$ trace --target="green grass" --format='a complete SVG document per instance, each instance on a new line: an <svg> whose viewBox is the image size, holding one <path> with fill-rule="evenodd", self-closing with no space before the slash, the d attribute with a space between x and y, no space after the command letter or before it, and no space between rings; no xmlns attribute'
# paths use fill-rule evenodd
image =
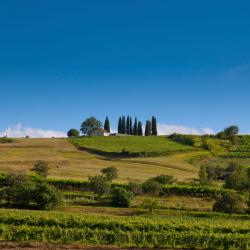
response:
<svg viewBox="0 0 250 250"><path fill-rule="evenodd" d="M93 137L75 138L70 140L73 144L83 148L100 151L100 152L117 154L125 152L129 154L138 154L138 155L142 154L148 155L146 154L153 155L162 155L174 152L180 152L194 150L194 148L189 146L184 145L175 142L163 136L153 137L127 136L122 137Z"/></svg>

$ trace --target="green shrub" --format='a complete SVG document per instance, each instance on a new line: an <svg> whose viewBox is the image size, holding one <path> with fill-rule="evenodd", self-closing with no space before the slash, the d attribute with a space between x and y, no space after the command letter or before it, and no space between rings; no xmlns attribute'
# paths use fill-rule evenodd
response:
<svg viewBox="0 0 250 250"><path fill-rule="evenodd" d="M112 181L114 179L118 177L118 171L116 167L108 167L101 170L102 173L108 181Z"/></svg>
<svg viewBox="0 0 250 250"><path fill-rule="evenodd" d="M160 183L152 179L150 179L146 181L142 184L143 191L145 194L154 195L159 195L162 190L162 187Z"/></svg>
<svg viewBox="0 0 250 250"><path fill-rule="evenodd" d="M129 182L127 186L127 190L131 192L135 195L139 195L143 193L142 186L138 181L133 181Z"/></svg>
<svg viewBox="0 0 250 250"><path fill-rule="evenodd" d="M5 137L1 137L3 138L0 138L0 143L10 143L14 142L14 140L10 138Z"/></svg>
<svg viewBox="0 0 250 250"><path fill-rule="evenodd" d="M170 135L169 138L176 142L184 144L184 145L193 146L195 145L195 141L194 137L190 135L186 135L174 133L175 134Z"/></svg>
<svg viewBox="0 0 250 250"><path fill-rule="evenodd" d="M112 205L116 207L130 207L133 197L133 193L125 189L116 187L117 188L113 188L111 193L112 197Z"/></svg>
<svg viewBox="0 0 250 250"><path fill-rule="evenodd" d="M41 176L46 177L47 177L48 173L48 163L46 161L38 160L40 161L36 161L33 168L30 170Z"/></svg>
<svg viewBox="0 0 250 250"><path fill-rule="evenodd" d="M61 200L61 196L59 192L52 186L48 184L44 178L37 176L38 177L33 177L25 175L18 175L14 179L12 175L8 181L6 182L10 184L4 188L5 199L8 205L17 208L34 208L43 210L51 208L60 204Z"/></svg>
<svg viewBox="0 0 250 250"><path fill-rule="evenodd" d="M245 207L245 203L243 197L239 194L235 192L229 192L231 193L226 193L220 196L216 199L216 201L213 206L213 211L227 213L231 215L233 213L241 213L244 211Z"/></svg>
<svg viewBox="0 0 250 250"><path fill-rule="evenodd" d="M79 137L80 136L80 132L76 129L73 128L71 129L67 132L67 136L70 137Z"/></svg>
<svg viewBox="0 0 250 250"><path fill-rule="evenodd" d="M147 209L151 212L150 213L154 212L152 211L158 208L159 207L159 203L158 201L154 199L147 198L145 199L144 200L142 204L142 208Z"/></svg>
<svg viewBox="0 0 250 250"><path fill-rule="evenodd" d="M176 183L176 180L173 176L169 175L161 175L157 176L151 179L163 185L170 184L170 185L174 183L175 181Z"/></svg>
<svg viewBox="0 0 250 250"><path fill-rule="evenodd" d="M105 194L109 193L110 191L111 184L107 180L105 177L98 175L97 176L89 177L89 184L91 191L92 191L100 197Z"/></svg>

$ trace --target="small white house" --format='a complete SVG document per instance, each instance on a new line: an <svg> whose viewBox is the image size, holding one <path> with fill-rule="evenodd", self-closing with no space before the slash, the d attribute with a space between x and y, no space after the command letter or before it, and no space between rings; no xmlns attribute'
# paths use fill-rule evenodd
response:
<svg viewBox="0 0 250 250"><path fill-rule="evenodd" d="M104 129L100 128L101 129L97 129L91 132L91 136L108 136L111 134L109 133Z"/></svg>

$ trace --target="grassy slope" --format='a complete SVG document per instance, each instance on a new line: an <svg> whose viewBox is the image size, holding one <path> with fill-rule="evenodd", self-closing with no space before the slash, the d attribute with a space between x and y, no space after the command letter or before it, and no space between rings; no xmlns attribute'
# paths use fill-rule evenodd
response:
<svg viewBox="0 0 250 250"><path fill-rule="evenodd" d="M192 150L195 148L183 145L175 142L163 136L154 137L126 136L123 137L88 137L71 139L72 142L77 145L84 148L93 149L108 153L119 153L123 151L123 150L127 151L131 153L139 153L144 152L148 153L165 154L173 152L176 152Z"/></svg>
<svg viewBox="0 0 250 250"><path fill-rule="evenodd" d="M79 151L65 139L16 139L14 143L4 144L0 144L0 171L20 171L30 169L36 160L44 160L49 162L50 172L50 177L83 179L87 179L89 175L95 175L103 168L109 166L116 166L119 170L119 177L118 181L127 181L130 179L135 179L144 180L153 176L161 174L172 174L181 180L196 177L197 175L197 169L192 165L187 163L185 159L193 156L199 153L199 151L190 151L177 153L166 156L142 158L125 158L121 159L115 158L107 158L81 151ZM160 148L164 145L172 150L174 144L175 150L178 146L181 151L186 147L175 143L173 143L164 138L160 139L166 140L165 144L160 144L160 146L152 139L151 147ZM126 141L135 139L132 137L128 137ZM106 140L106 138L97 138L99 139ZM113 140L117 139L120 140L120 138L112 138ZM129 145L132 146L131 142Z"/></svg>

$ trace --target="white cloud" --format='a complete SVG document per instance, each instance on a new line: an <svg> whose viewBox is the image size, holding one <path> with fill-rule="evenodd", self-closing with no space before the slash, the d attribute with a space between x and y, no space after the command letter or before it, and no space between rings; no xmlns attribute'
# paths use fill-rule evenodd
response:
<svg viewBox="0 0 250 250"><path fill-rule="evenodd" d="M215 133L212 129L208 128L205 128L201 130L195 128L183 126L184 125L178 125L162 124L158 124L158 134L161 135L168 135L173 133L188 134L200 135L201 134L215 134Z"/></svg>
<svg viewBox="0 0 250 250"><path fill-rule="evenodd" d="M27 127L25 127L21 124L16 124L18 125L8 127L5 131L1 132L0 133L0 137L8 135L6 136L13 138L19 138L23 137L28 136L32 138L42 138L61 137L66 137L66 133L60 131L48 130L39 129Z"/></svg>

